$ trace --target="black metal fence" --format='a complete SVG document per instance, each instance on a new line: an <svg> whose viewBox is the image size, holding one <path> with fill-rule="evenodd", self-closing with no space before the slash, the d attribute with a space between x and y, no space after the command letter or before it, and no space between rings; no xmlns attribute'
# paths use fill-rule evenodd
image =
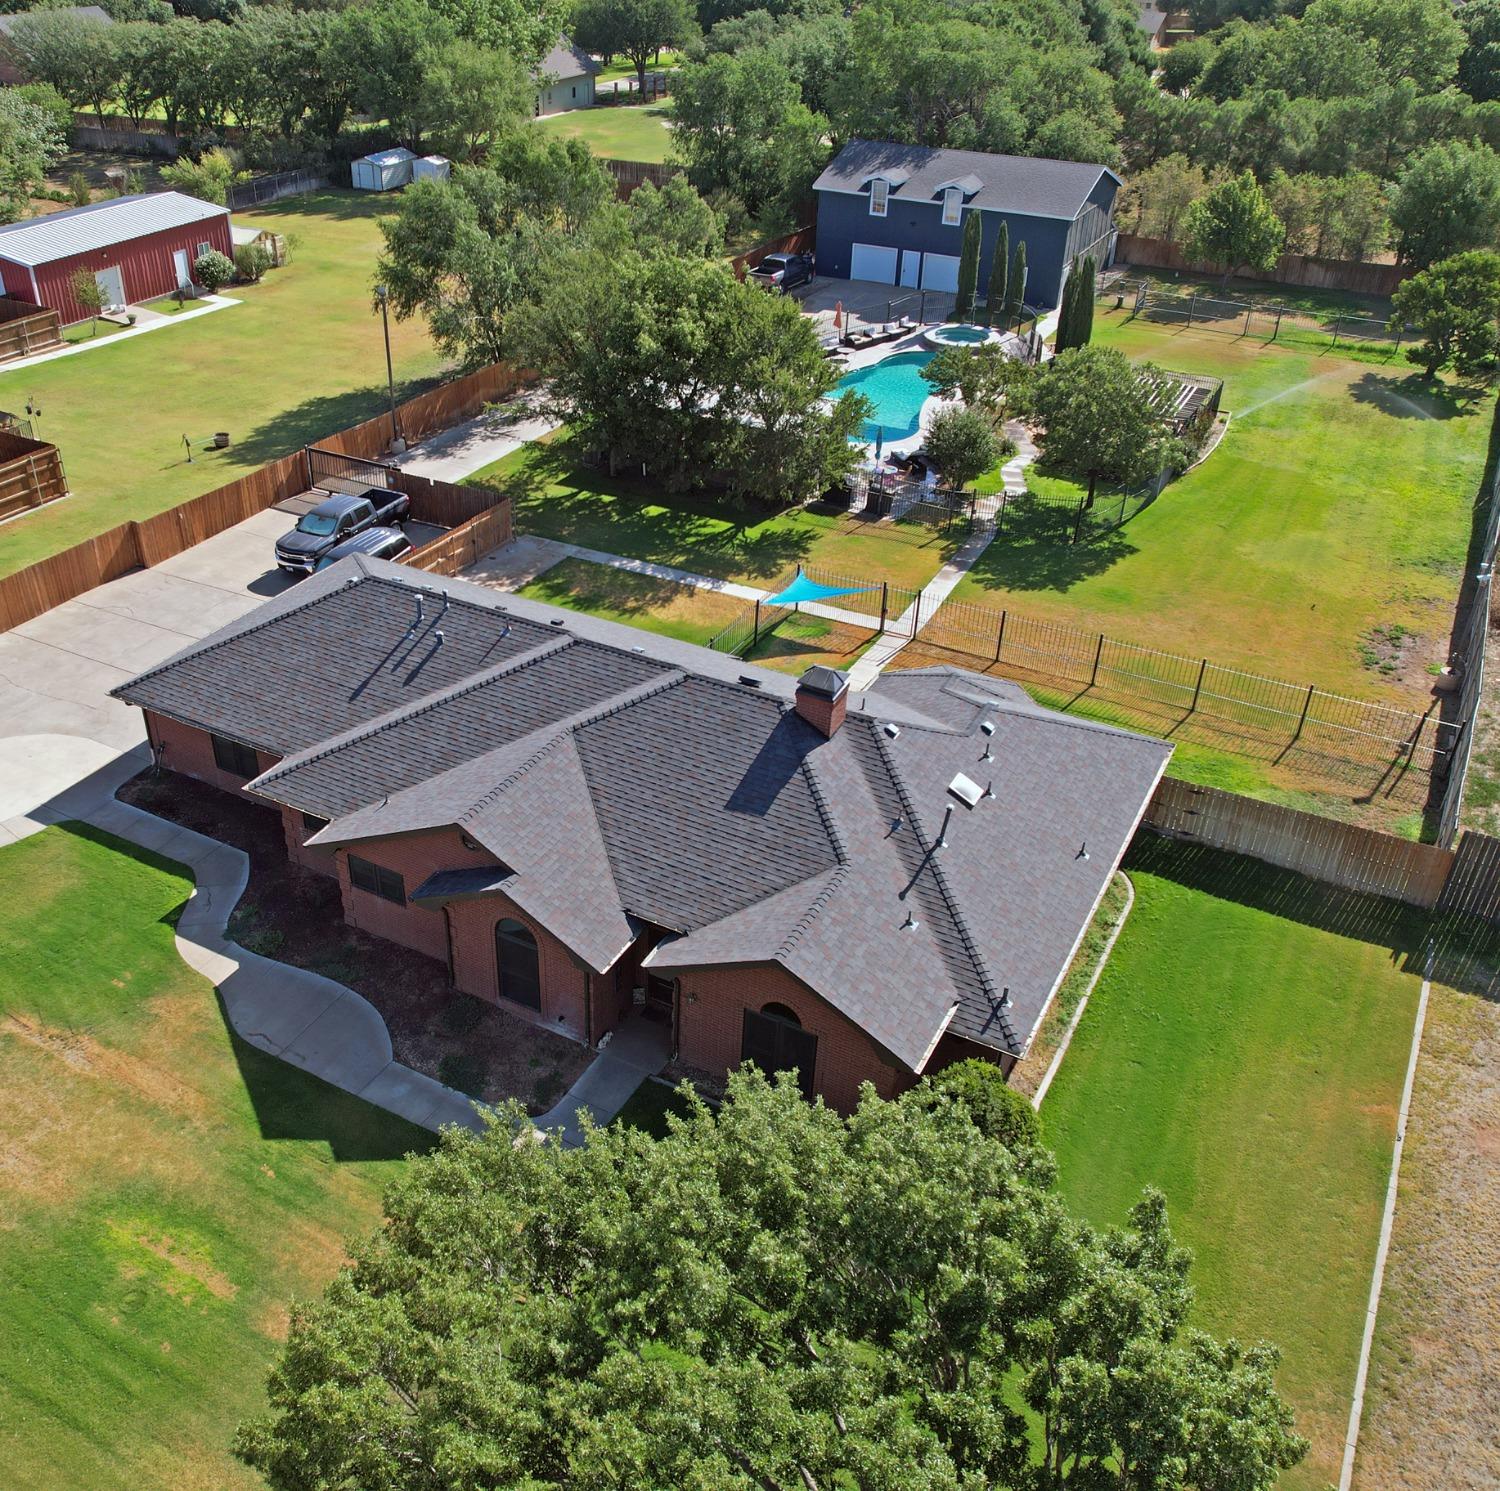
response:
<svg viewBox="0 0 1500 1491"><path fill-rule="evenodd" d="M1415 335L1415 329L1401 324L1393 330L1387 320L1368 315L1333 313L1321 316L1281 303L1254 302L1196 294L1173 295L1150 281L1139 281L1133 292L1132 314L1149 321L1248 338L1290 344L1311 344L1330 348L1345 345L1378 346L1393 353Z"/></svg>
<svg viewBox="0 0 1500 1491"><path fill-rule="evenodd" d="M327 173L303 170L262 175L231 187L228 192L227 205L232 209L245 209L328 188L332 183Z"/></svg>

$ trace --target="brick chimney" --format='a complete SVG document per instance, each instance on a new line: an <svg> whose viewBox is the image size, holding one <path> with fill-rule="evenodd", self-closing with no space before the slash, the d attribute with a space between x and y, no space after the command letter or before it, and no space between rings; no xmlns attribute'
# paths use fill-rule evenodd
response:
<svg viewBox="0 0 1500 1491"><path fill-rule="evenodd" d="M798 714L825 737L831 738L844 721L847 706L848 678L843 672L821 665L809 667L799 680L795 695L795 707Z"/></svg>

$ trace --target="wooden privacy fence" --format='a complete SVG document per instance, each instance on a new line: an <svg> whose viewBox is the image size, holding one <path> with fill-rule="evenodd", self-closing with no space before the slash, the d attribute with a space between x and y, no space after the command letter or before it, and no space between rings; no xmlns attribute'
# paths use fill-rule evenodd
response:
<svg viewBox="0 0 1500 1491"><path fill-rule="evenodd" d="M15 627L76 596L138 568L155 565L274 505L308 489L309 455L299 449L232 482L146 520L128 522L0 580L0 631ZM496 364L398 405L398 418L412 441L480 411L486 403L512 393L530 381L527 375ZM459 487L396 470L393 483L412 496L413 518L455 528L502 503L509 510L509 499L486 487ZM372 459L384 455L389 443L390 415L385 415L329 437L322 445L340 453ZM0 433L0 458L7 440L23 438ZM481 530L470 530L470 544Z"/></svg>
<svg viewBox="0 0 1500 1491"><path fill-rule="evenodd" d="M816 225L805 225L782 237L762 243L731 260L729 265L738 279L743 280L749 270L753 269L768 255L774 253L809 253L814 247L816 239Z"/></svg>
<svg viewBox="0 0 1500 1491"><path fill-rule="evenodd" d="M1351 891L1392 898L1427 909L1438 907L1457 857L1455 851L1406 839L1216 789L1164 777L1142 820L1143 826L1164 835L1246 855ZM1487 860L1488 892L1492 906L1500 886L1500 856Z"/></svg>
<svg viewBox="0 0 1500 1491"><path fill-rule="evenodd" d="M40 352L57 349L62 346L59 316L56 312L33 303L8 296L0 296L0 362L9 361Z"/></svg>
<svg viewBox="0 0 1500 1491"><path fill-rule="evenodd" d="M499 500L491 507L466 520L443 535L407 555L403 563L428 572L446 575L456 574L486 554L510 542L513 536L512 505L509 500ZM499 494L490 493L493 501Z"/></svg>
<svg viewBox="0 0 1500 1491"><path fill-rule="evenodd" d="M67 494L67 482L60 454L54 445L7 430L0 430L0 518L12 517L62 497Z"/></svg>
<svg viewBox="0 0 1500 1491"><path fill-rule="evenodd" d="M1320 259L1296 254L1283 254L1271 271L1263 274L1243 274L1237 277L1255 281L1344 291L1382 297L1389 296L1412 271L1406 266ZM1174 242L1121 232L1117 238L1115 260L1141 266L1219 275L1224 267L1187 260Z"/></svg>
<svg viewBox="0 0 1500 1491"><path fill-rule="evenodd" d="M674 176L681 174L681 168L664 164L609 158L603 158L601 162L614 178L618 200L628 200L635 190L648 181L658 188L662 187Z"/></svg>

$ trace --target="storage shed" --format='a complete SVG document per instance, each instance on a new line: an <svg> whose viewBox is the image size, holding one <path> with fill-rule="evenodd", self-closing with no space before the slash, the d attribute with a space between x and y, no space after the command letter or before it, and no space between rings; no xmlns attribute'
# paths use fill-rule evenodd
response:
<svg viewBox="0 0 1500 1491"><path fill-rule="evenodd" d="M432 155L417 159L413 166L413 179L432 179L445 180L449 178L451 171L449 159L440 155Z"/></svg>
<svg viewBox="0 0 1500 1491"><path fill-rule="evenodd" d="M417 158L414 153L402 147L372 153L353 162L351 168L352 184L355 189L374 191L394 190L409 184L413 177L413 168Z"/></svg>
<svg viewBox="0 0 1500 1491"><path fill-rule="evenodd" d="M0 276L6 294L56 311L64 325L84 319L90 314L75 298L72 281L80 269L91 271L102 292L106 309L115 309L171 294L179 286L192 283L192 266L203 253L212 249L232 258L233 250L229 209L177 192L168 191L112 199L0 227Z"/></svg>

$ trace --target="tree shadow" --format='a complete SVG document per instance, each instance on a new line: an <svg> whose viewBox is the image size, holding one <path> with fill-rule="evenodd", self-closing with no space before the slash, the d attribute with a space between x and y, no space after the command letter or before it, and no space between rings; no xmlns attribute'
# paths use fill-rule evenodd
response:
<svg viewBox="0 0 1500 1491"><path fill-rule="evenodd" d="M1443 420L1472 414L1486 391L1483 384L1451 384L1427 379L1420 372L1400 376L1385 376L1367 372L1349 388L1354 401L1375 407L1381 412L1397 418Z"/></svg>
<svg viewBox="0 0 1500 1491"><path fill-rule="evenodd" d="M1070 543L1076 509L1026 496L1010 499L994 540L969 571L969 578L981 589L1001 591L1051 591L1063 593L1087 579L1103 574L1138 550L1121 528L1077 544Z"/></svg>
<svg viewBox="0 0 1500 1491"><path fill-rule="evenodd" d="M1450 987L1492 1000L1500 999L1500 929L1476 917L1429 912L1397 900L1341 889L1247 856L1146 832L1138 834L1127 853L1124 868L1153 874L1199 892L1244 905L1318 929L1388 949L1393 965L1420 977L1430 977Z"/></svg>
<svg viewBox="0 0 1500 1491"><path fill-rule="evenodd" d="M386 384L373 382L338 394L315 396L271 416L245 434L234 436L235 449L241 463L261 465L308 445L315 445L325 438L389 411L390 397ZM436 386L442 380L432 378L397 382L396 395L398 403Z"/></svg>

